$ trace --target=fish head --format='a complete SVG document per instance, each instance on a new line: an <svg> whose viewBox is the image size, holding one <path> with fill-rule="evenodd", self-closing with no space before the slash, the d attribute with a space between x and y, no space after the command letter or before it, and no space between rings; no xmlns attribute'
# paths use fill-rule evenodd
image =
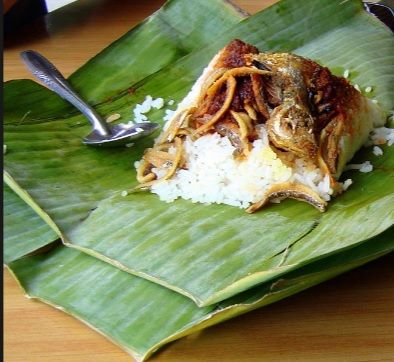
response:
<svg viewBox="0 0 394 362"><path fill-rule="evenodd" d="M313 132L314 120L307 110L292 100L287 100L279 106L275 108L267 122L267 130L269 138L274 145L278 148L287 151L292 152L295 156L311 160L315 159L318 148L314 133Z"/></svg>

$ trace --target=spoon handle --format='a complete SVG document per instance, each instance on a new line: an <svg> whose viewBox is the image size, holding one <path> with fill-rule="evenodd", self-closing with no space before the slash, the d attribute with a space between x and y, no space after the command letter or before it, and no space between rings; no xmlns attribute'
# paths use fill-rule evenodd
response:
<svg viewBox="0 0 394 362"><path fill-rule="evenodd" d="M111 132L107 124L98 114L95 110L91 107L74 91L66 80L56 67L43 56L37 52L32 50L28 50L21 53L21 57L33 75L50 89L69 102L82 112L86 116L96 132L103 136L111 135Z"/></svg>

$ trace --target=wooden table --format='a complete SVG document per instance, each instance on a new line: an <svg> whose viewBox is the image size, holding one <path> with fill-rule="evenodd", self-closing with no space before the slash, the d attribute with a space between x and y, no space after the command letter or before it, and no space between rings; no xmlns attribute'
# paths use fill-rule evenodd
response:
<svg viewBox="0 0 394 362"><path fill-rule="evenodd" d="M164 348L153 357L152 361L370 361L394 361L394 255L391 254L365 266L285 300L213 327L194 335L182 339ZM136 1L125 1L85 0L38 20L34 24L7 41L4 53L4 79L31 78L19 59L19 51L30 48L42 52L57 65L68 76L91 57L161 6L164 0ZM116 346L75 319L44 304L26 299L7 270L4 274L5 361L75 362L92 361L130 361L130 357ZM252 13L274 2L274 0L236 0L236 4Z"/></svg>

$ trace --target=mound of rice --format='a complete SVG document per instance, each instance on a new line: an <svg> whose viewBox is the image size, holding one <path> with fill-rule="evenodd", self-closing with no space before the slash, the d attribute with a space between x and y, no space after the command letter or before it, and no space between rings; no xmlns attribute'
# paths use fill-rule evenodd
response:
<svg viewBox="0 0 394 362"><path fill-rule="evenodd" d="M270 147L265 125L259 125L257 130L260 138L253 142L253 147L248 157L242 160L234 157L235 148L228 138L215 133L202 136L193 142L190 138L186 138L183 145L187 168L177 170L174 176L168 180L161 180L151 186L151 192L157 194L162 201L172 202L178 198L186 199L196 203L210 203L226 204L246 209L252 204L261 200L271 185L288 182L300 183L311 188L324 200L329 201L333 192L330 186L330 180L328 175L324 176L320 169L308 167L302 160L296 160L295 167L287 167ZM374 145L373 152L376 156L383 155L383 150L378 146L386 144L390 147L394 142L394 128L379 127L372 130L368 140L364 146L368 147ZM148 95L143 104L135 106L134 113L138 121L147 121L141 118L153 108L163 108L164 102L163 98L154 99ZM373 171L373 166L369 160L359 164L348 164L344 170L357 170L364 173ZM174 110L165 109L164 130L170 125ZM168 165L162 168L153 168L152 170L160 180L168 171ZM350 179L346 179L341 185L344 192L354 182ZM188 96L182 101L183 106L188 104ZM166 103L172 106L175 101L171 100ZM169 153L177 153L174 147ZM140 162L136 162L134 167L138 168Z"/></svg>
<svg viewBox="0 0 394 362"><path fill-rule="evenodd" d="M330 187L329 177L323 175L319 169L308 169L302 160L297 160L294 168L287 167L277 156L269 145L268 137L264 125L259 130L259 139L254 141L252 150L247 158L243 160L237 159L233 156L235 149L227 137L223 137L216 133L204 135L193 142L188 137L184 144L184 152L186 159L187 169L181 169L177 171L174 177L168 180L163 180L151 186L151 191L159 196L162 201L171 202L179 197L190 200L195 203L222 203L242 208L246 208L260 200L271 185L286 182L298 182L310 187L328 202L333 191ZM160 179L167 172L166 168L153 168L152 170Z"/></svg>

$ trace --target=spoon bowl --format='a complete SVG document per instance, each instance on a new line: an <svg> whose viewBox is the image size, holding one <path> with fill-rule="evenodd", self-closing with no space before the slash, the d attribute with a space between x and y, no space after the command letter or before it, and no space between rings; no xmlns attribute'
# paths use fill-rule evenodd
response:
<svg viewBox="0 0 394 362"><path fill-rule="evenodd" d="M148 122L142 123L137 123L132 126L128 126L124 124L119 124L110 126L109 128L111 132L111 137L103 136L94 130L89 134L82 140L84 144L93 146L97 146L114 147L119 146L126 145L137 139L147 136L155 132L159 127L158 123Z"/></svg>

